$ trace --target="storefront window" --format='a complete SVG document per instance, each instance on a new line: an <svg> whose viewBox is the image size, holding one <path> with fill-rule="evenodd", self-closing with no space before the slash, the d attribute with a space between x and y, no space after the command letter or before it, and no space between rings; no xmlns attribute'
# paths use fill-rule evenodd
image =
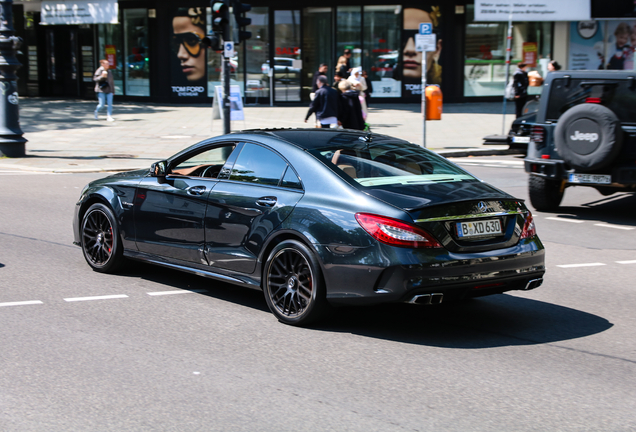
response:
<svg viewBox="0 0 636 432"><path fill-rule="evenodd" d="M337 42L337 46L336 59L343 54L345 49L351 50L352 54L350 61L350 67L361 67L361 42L362 38L361 19L361 6L346 6L337 8L336 38Z"/></svg>
<svg viewBox="0 0 636 432"><path fill-rule="evenodd" d="M399 55L400 42L401 6L364 6L364 38L363 69L369 74L367 80L370 85L373 98L401 97L401 82L394 75L394 71L397 66Z"/></svg>
<svg viewBox="0 0 636 432"><path fill-rule="evenodd" d="M335 64L332 58L332 33L331 29L332 25L332 8L327 7L325 8L304 8L303 14L303 99L308 100L314 83L311 82L314 74L322 63L327 64L327 76L330 83L333 82L333 78L335 70Z"/></svg>
<svg viewBox="0 0 636 432"><path fill-rule="evenodd" d="M507 32L508 22L474 22L474 5L466 5L467 23L465 40L464 93L465 97L482 96L498 96L504 93L506 67L505 63ZM513 22L513 34L511 55L510 76L514 73L517 63L524 62L530 64L529 70L537 70L544 78L547 71L547 64L550 60L551 55L550 51L552 43L552 22ZM539 94L542 87L529 87L528 94Z"/></svg>
<svg viewBox="0 0 636 432"><path fill-rule="evenodd" d="M126 56L125 65L125 94L132 96L150 96L149 67L148 38L147 9L124 9L124 29L125 51Z"/></svg>
<svg viewBox="0 0 636 432"><path fill-rule="evenodd" d="M274 71L275 101L300 101L300 75L302 67L300 44L300 10L278 10L274 12L275 43L274 62Z"/></svg>
<svg viewBox="0 0 636 432"><path fill-rule="evenodd" d="M257 102L265 102L269 103L269 83L268 70L269 48L269 32L268 7L254 7L251 11L247 13L247 17L252 20L248 30L252 32L252 37L245 42L246 56L245 67L246 65L246 78L245 97L255 97Z"/></svg>
<svg viewBox="0 0 636 432"><path fill-rule="evenodd" d="M121 29L119 25L115 24L98 24L98 47L99 59L108 59L113 74L115 86L115 95L124 95L123 74L124 65L123 46L121 39Z"/></svg>

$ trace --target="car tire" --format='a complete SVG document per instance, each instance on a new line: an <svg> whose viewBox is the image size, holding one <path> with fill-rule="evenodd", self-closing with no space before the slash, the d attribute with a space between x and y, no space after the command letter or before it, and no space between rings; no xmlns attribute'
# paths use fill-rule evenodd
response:
<svg viewBox="0 0 636 432"><path fill-rule="evenodd" d="M591 172L606 167L616 158L622 147L623 134L620 122L616 114L607 107L597 104L585 103L572 107L561 116L555 129L555 140L558 153L571 167L583 172Z"/></svg>
<svg viewBox="0 0 636 432"><path fill-rule="evenodd" d="M530 201L534 208L539 211L553 211L557 210L562 200L564 193L561 189L558 181L546 179L546 178L531 175L529 178L529 193Z"/></svg>
<svg viewBox="0 0 636 432"><path fill-rule="evenodd" d="M264 268L262 286L268 307L278 320L286 324L297 326L304 326L317 321L325 316L329 308L326 298L326 291L322 271L315 255L305 244L295 240L285 240L274 247L271 252Z"/></svg>
<svg viewBox="0 0 636 432"><path fill-rule="evenodd" d="M112 273L121 268L124 262L122 241L120 239L120 234L116 219L111 209L107 206L101 203L97 203L90 206L82 218L81 231L81 245L84 257L91 268L95 271L105 273Z"/></svg>

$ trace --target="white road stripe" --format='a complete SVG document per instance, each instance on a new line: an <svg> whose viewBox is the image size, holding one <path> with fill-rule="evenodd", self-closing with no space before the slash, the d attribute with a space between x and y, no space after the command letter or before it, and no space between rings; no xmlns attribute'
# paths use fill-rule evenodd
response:
<svg viewBox="0 0 636 432"><path fill-rule="evenodd" d="M207 290L175 290L173 291L167 291L151 292L147 292L148 295L153 296L172 295L179 294L200 293L207 292Z"/></svg>
<svg viewBox="0 0 636 432"><path fill-rule="evenodd" d="M616 261L616 263L623 264L636 264L636 260L630 260L626 261Z"/></svg>
<svg viewBox="0 0 636 432"><path fill-rule="evenodd" d="M11 306L31 305L39 304L43 304L43 302L41 301L22 301L18 302L10 302L0 303L0 307Z"/></svg>
<svg viewBox="0 0 636 432"><path fill-rule="evenodd" d="M124 298L128 298L128 296L123 294L118 294L120 295L112 295L98 296L84 297L68 298L64 298L65 301L70 302L82 301L99 300L111 299Z"/></svg>
<svg viewBox="0 0 636 432"><path fill-rule="evenodd" d="M547 217L544 219L551 220L560 221L574 223L584 223L584 221L580 220L564 218L554 217Z"/></svg>
<svg viewBox="0 0 636 432"><path fill-rule="evenodd" d="M596 226L611 228L625 230L632 230L636 229L636 228L632 227L628 227L619 225L615 225L602 223L593 224Z"/></svg>
<svg viewBox="0 0 636 432"><path fill-rule="evenodd" d="M599 266L603 266L607 264L601 263L583 263L581 264L573 264L561 265L557 265L557 267L564 268L586 267Z"/></svg>

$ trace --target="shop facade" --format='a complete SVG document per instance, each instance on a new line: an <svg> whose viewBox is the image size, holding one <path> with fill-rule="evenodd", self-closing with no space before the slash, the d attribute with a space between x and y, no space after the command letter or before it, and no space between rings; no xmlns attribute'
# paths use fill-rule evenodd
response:
<svg viewBox="0 0 636 432"><path fill-rule="evenodd" d="M346 49L352 52L351 67L362 67L372 88L372 103L393 102L418 102L421 97L422 54L416 51L414 41L419 22L431 23L436 39L435 50L426 53L427 83L441 86L445 102L461 102L499 100L504 92L506 23L474 21L474 3L465 1L427 0L414 3L391 3L385 1L343 4L332 1L298 3L286 0L275 0L267 3L252 1L250 13L252 38L239 45L230 61L232 84L239 87L246 103L264 105L304 104L309 102L313 75L322 62L328 65L328 79L333 82L336 63ZM189 35L203 36L211 31L211 13L209 1L174 2L163 0L95 0L91 1L27 1L14 3L14 15L24 22L16 26L17 34L26 40L21 50L20 93L32 96L94 98L92 75L100 59L107 58L114 69L116 94L121 99L173 103L211 103L216 87L221 85L222 66L221 55L209 50L196 48L196 43L188 40ZM534 67L542 72L555 51L555 24L551 22L515 22L512 52L512 67L522 59L535 58ZM89 4L114 9L115 19L108 22L87 22L47 23L47 11L65 6Z"/></svg>

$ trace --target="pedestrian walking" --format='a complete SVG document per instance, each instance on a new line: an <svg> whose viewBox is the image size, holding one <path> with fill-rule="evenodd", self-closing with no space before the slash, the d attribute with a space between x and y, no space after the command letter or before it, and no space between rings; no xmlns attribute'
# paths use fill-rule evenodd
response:
<svg viewBox="0 0 636 432"><path fill-rule="evenodd" d="M310 99L312 100L314 99L314 95L318 88L317 84L317 80L319 76L326 76L328 65L324 63L321 63L318 69L314 74L312 80L312 90L310 95Z"/></svg>
<svg viewBox="0 0 636 432"><path fill-rule="evenodd" d="M552 72L561 70L562 67L561 66L556 60L552 60L548 63L547 68L548 72Z"/></svg>
<svg viewBox="0 0 636 432"><path fill-rule="evenodd" d="M365 101L368 109L369 105L371 94L373 91L373 87L371 82L368 78L368 76L367 72L363 70L361 74L362 74L362 76L365 80L367 87L368 88L364 91L365 95Z"/></svg>
<svg viewBox="0 0 636 432"><path fill-rule="evenodd" d="M338 123L338 109L339 103L338 92L328 85L328 81L326 76L321 75L317 79L317 83L318 89L315 94L315 98L311 103L305 119L305 124L313 112L316 116L322 128L336 127Z"/></svg>
<svg viewBox="0 0 636 432"><path fill-rule="evenodd" d="M349 76L349 70L347 64L347 60L345 56L340 56L337 62L335 70L336 74L337 75L341 76L343 79L347 79Z"/></svg>
<svg viewBox="0 0 636 432"><path fill-rule="evenodd" d="M352 83L352 87L359 92L359 96L360 102L362 107L363 117L366 120L368 113L365 97L365 92L368 87L365 78L361 75L362 68L358 67L352 69L350 77L347 79Z"/></svg>
<svg viewBox="0 0 636 432"><path fill-rule="evenodd" d="M100 62L100 67L95 71L93 80L96 82L95 89L98 99L98 104L94 112L94 118L98 120L98 113L107 103L107 121L111 122L114 121L112 114L112 109L114 89L115 90L113 73L109 69L109 61L103 58Z"/></svg>
<svg viewBox="0 0 636 432"><path fill-rule="evenodd" d="M346 79L339 73L336 73L334 76L334 82L332 86L332 87L340 92L339 85L340 82Z"/></svg>
<svg viewBox="0 0 636 432"><path fill-rule="evenodd" d="M351 81L343 80L339 82L339 89L341 92L339 100L340 104L338 115L338 119L341 126L346 129L363 130L365 129L365 122L362 113L362 109L359 97L359 92L353 89Z"/></svg>
<svg viewBox="0 0 636 432"><path fill-rule="evenodd" d="M347 74L350 74L352 69L351 60L352 55L352 51L349 49L345 49L343 53L343 57L344 56L346 60Z"/></svg>
<svg viewBox="0 0 636 432"><path fill-rule="evenodd" d="M515 97L516 115L517 118L522 115L523 108L527 100L528 95L527 91L529 84L529 80L527 72L528 65L523 63L519 63L515 72L513 76L513 85Z"/></svg>

